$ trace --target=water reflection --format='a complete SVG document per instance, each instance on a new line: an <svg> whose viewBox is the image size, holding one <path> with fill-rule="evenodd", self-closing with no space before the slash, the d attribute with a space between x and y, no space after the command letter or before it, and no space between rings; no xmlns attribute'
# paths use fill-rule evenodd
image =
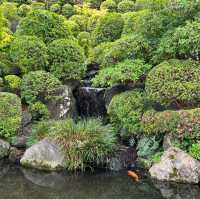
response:
<svg viewBox="0 0 200 199"><path fill-rule="evenodd" d="M146 178L138 183L133 182L130 178L127 177L126 173L110 173L106 172L91 174L70 174L66 172L62 173L58 173L54 172L50 173L46 173L38 171L28 170L11 166L10 166L8 170L4 168L4 173L0 179L0 199L161 199L165 198L170 199L174 197L176 199L181 199L176 196L176 194L179 190L174 191L174 188L168 188L158 185L154 186L152 182ZM194 198L190 197L190 199L199 199L199 194L197 198L193 193ZM184 199L187 199L186 194L185 192ZM200 194L199 189L196 193ZM162 197L161 192L163 195Z"/></svg>

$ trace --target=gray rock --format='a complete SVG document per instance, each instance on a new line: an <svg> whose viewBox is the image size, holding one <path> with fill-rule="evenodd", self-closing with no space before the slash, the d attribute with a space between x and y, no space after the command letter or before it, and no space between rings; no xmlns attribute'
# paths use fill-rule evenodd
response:
<svg viewBox="0 0 200 199"><path fill-rule="evenodd" d="M26 147L26 143L27 139L25 135L20 135L19 137L19 135L15 137L17 138L13 141L12 146L16 147L17 148L25 148Z"/></svg>
<svg viewBox="0 0 200 199"><path fill-rule="evenodd" d="M5 141L0 139L0 159L1 159L8 156L9 154L10 144L9 143Z"/></svg>
<svg viewBox="0 0 200 199"><path fill-rule="evenodd" d="M22 127L25 127L29 125L32 121L32 117L31 113L29 113L27 109L29 108L26 108L26 109L22 111Z"/></svg>
<svg viewBox="0 0 200 199"><path fill-rule="evenodd" d="M109 159L108 162L108 169L109 169L113 171L118 171L123 170L128 168L132 168L135 167L136 156L136 152L134 148L128 147L121 145L123 146L120 146L118 151L114 154L114 156Z"/></svg>
<svg viewBox="0 0 200 199"><path fill-rule="evenodd" d="M173 147L172 147L165 151L161 159L160 163L155 164L151 167L149 171L153 179L154 178L163 181L171 181L183 183L190 183L195 184L199 183L200 179L200 162L193 158L189 155L183 151L177 148Z"/></svg>
<svg viewBox="0 0 200 199"><path fill-rule="evenodd" d="M46 139L43 139L43 140L37 143L25 151L25 153L20 161L21 165L28 167L34 168L42 170L58 170L62 169L66 167L64 155L61 151L59 147L54 143L53 142Z"/></svg>
<svg viewBox="0 0 200 199"><path fill-rule="evenodd" d="M68 117L76 117L77 113L76 107L76 103L75 99L73 95L73 91L72 87L68 85L64 85L63 88L58 95L60 99L59 100L51 101L47 104L51 117L51 118L56 119L64 119Z"/></svg>
<svg viewBox="0 0 200 199"><path fill-rule="evenodd" d="M174 139L172 135L171 134L167 134L164 136L163 143L163 148L165 151L169 149L171 147L173 147L173 143Z"/></svg>

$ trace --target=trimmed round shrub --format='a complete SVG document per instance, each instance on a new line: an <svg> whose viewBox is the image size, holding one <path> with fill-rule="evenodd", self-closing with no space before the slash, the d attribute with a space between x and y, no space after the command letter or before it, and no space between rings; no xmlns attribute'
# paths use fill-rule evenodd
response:
<svg viewBox="0 0 200 199"><path fill-rule="evenodd" d="M113 12L117 10L117 5L115 1L113 0L107 0L103 2L102 1L100 9L102 10L106 10L110 12Z"/></svg>
<svg viewBox="0 0 200 199"><path fill-rule="evenodd" d="M21 82L22 80L19 76L13 75L8 75L4 77L6 84L9 90L14 91L19 91L21 86Z"/></svg>
<svg viewBox="0 0 200 199"><path fill-rule="evenodd" d="M106 50L104 55L102 55L101 66L102 68L111 66L126 59L144 59L145 57L145 61L148 61L150 56L151 48L147 40L142 37L143 36L137 35L131 35L133 36L129 36L123 37L120 39L114 42L113 41L112 47L107 50Z"/></svg>
<svg viewBox="0 0 200 199"><path fill-rule="evenodd" d="M136 84L141 78L145 76L148 71L150 70L151 66L152 65L147 64L142 60L137 60L139 59L133 60L128 60L128 59L115 65L111 67L105 68L99 71L98 75L95 76L92 80L94 86L103 86L101 87L108 86L112 86L115 84L121 83L123 84L127 84L131 83L132 84Z"/></svg>
<svg viewBox="0 0 200 199"><path fill-rule="evenodd" d="M117 10L122 13L131 12L135 10L135 5L134 1L128 0L125 0L121 1L118 5Z"/></svg>
<svg viewBox="0 0 200 199"><path fill-rule="evenodd" d="M154 58L155 62L159 62L160 60L164 60L172 58L186 59L191 58L195 60L199 60L200 58L200 39L198 35L199 35L200 29L200 20L196 20L198 21L188 22L185 26L181 26L175 29L175 31L171 31L166 35L163 37L161 41L158 49Z"/></svg>
<svg viewBox="0 0 200 199"><path fill-rule="evenodd" d="M100 120L96 119L92 119L75 122L71 119L56 121L45 122L41 122L34 126L33 131L29 138L29 143L33 144L37 141L46 137L51 139L58 143L65 156L67 168L69 170L84 170L87 168L92 168L106 163L107 158L109 158L116 148L116 134L113 127L109 125L104 126Z"/></svg>
<svg viewBox="0 0 200 199"><path fill-rule="evenodd" d="M124 21L121 15L117 13L109 13L102 17L101 17L96 26L96 27L92 33L93 45L95 46L103 42L107 42L114 41L120 38L123 30Z"/></svg>
<svg viewBox="0 0 200 199"><path fill-rule="evenodd" d="M154 110L150 110L144 113L141 121L141 125L144 133L149 134L153 134L168 133L172 134L175 138L182 139L188 137L191 139L200 139L200 108L195 108L197 109L184 110L180 110L176 111L172 110L168 110L161 112L157 112Z"/></svg>
<svg viewBox="0 0 200 199"><path fill-rule="evenodd" d="M40 101L44 102L44 103L50 100L55 100L58 98L57 93L62 89L62 85L60 81L55 77L51 74L47 72L43 71L33 71L35 72L30 72L27 74L23 76L21 87L21 97L29 104L31 104Z"/></svg>
<svg viewBox="0 0 200 199"><path fill-rule="evenodd" d="M75 10L73 6L70 4L65 4L62 8L62 14L67 18L68 18L74 15L75 14Z"/></svg>
<svg viewBox="0 0 200 199"><path fill-rule="evenodd" d="M63 38L71 38L72 34L68 27L64 17L55 13L50 12L45 10L33 10L35 11L31 12L28 16L21 20L21 21L17 29L17 35L28 35L35 36L41 39L46 43L48 43L56 39Z"/></svg>
<svg viewBox="0 0 200 199"><path fill-rule="evenodd" d="M145 103L145 98L144 93L139 90L133 90L135 91L130 91L122 93L113 97L108 107L108 112L110 119L111 123L119 129L124 128L122 129L126 129L129 133L127 135L127 136L139 133L141 132L141 127L140 123L144 109Z"/></svg>
<svg viewBox="0 0 200 199"><path fill-rule="evenodd" d="M74 21L70 20L68 20L67 23L69 29L72 33L74 37L77 37L80 32L80 28L78 24Z"/></svg>
<svg viewBox="0 0 200 199"><path fill-rule="evenodd" d="M70 20L75 22L75 23L79 25L80 32L81 31L86 31L87 29L88 18L86 16L82 15L72 15L74 16L70 17Z"/></svg>
<svg viewBox="0 0 200 199"><path fill-rule="evenodd" d="M19 7L18 8L17 12L20 17L26 17L31 11L31 7L29 5L23 4Z"/></svg>
<svg viewBox="0 0 200 199"><path fill-rule="evenodd" d="M20 36L22 37L18 37L11 43L10 52L10 56L12 60L16 65L18 67L21 69L22 73L26 73L30 71L40 70L41 69L45 69L48 64L48 59L47 48L45 44L35 36Z"/></svg>
<svg viewBox="0 0 200 199"><path fill-rule="evenodd" d="M54 5L53 3L50 7L50 10L51 12L60 13L61 9L61 8L60 4L56 3Z"/></svg>
<svg viewBox="0 0 200 199"><path fill-rule="evenodd" d="M0 92L0 133L0 137L9 140L10 142L12 138L17 134L17 130L20 128L21 124L22 113L21 106L21 101L19 97L18 97L14 94L4 92Z"/></svg>
<svg viewBox="0 0 200 199"><path fill-rule="evenodd" d="M55 76L64 81L71 80L79 80L84 74L86 70L84 51L78 44L78 42L72 40L60 39L61 40L56 40L52 42L49 46L49 56L50 70Z"/></svg>
<svg viewBox="0 0 200 199"><path fill-rule="evenodd" d="M197 62L189 60L184 61L182 60L171 60L163 62L151 70L147 77L145 85L146 85L146 92L149 99L153 102L161 105L165 107L175 106L177 108L188 106L193 106L200 103L200 66Z"/></svg>

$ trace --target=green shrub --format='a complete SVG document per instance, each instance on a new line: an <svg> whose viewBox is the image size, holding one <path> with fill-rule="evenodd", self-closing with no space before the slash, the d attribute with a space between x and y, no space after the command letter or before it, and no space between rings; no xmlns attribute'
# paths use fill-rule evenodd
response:
<svg viewBox="0 0 200 199"><path fill-rule="evenodd" d="M59 14L61 10L61 8L60 4L56 3L54 5L53 3L50 7L50 11L53 12L58 13Z"/></svg>
<svg viewBox="0 0 200 199"><path fill-rule="evenodd" d="M28 35L35 36L41 39L46 43L48 43L56 39L63 38L71 38L72 34L68 27L64 17L48 11L44 10L33 10L35 11L31 12L28 16L21 20L21 21L17 29L17 35Z"/></svg>
<svg viewBox="0 0 200 199"><path fill-rule="evenodd" d="M27 74L23 76L21 87L21 95L24 100L29 104L36 103L34 102L40 101L45 102L52 99L56 100L58 96L57 97L57 93L62 87L62 85L60 81L55 77L51 74L47 72L43 71L37 71L33 72L30 72Z"/></svg>
<svg viewBox="0 0 200 199"><path fill-rule="evenodd" d="M12 137L14 137L19 129L21 124L22 111L21 110L21 103L20 98L13 94L4 92L0 92L0 133L0 137L3 138L4 138L10 141Z"/></svg>
<svg viewBox="0 0 200 199"><path fill-rule="evenodd" d="M21 81L22 81L20 77L15 75L7 75L6 77L5 75L5 80L8 87L11 91L14 90L18 90L19 92L21 85Z"/></svg>
<svg viewBox="0 0 200 199"><path fill-rule="evenodd" d="M57 142L65 154L67 166L68 170L75 170L79 169L83 170L88 167L91 168L95 166L106 162L106 160L111 154L115 150L116 139L114 130L112 126L110 125L103 126L100 120L95 119L91 119L86 121L80 121L76 123L71 119L60 121L56 121L44 122L33 128L34 130L30 138L29 139L32 144L37 140L42 138L47 137Z"/></svg>
<svg viewBox="0 0 200 199"><path fill-rule="evenodd" d="M92 81L94 86L113 86L114 84L121 83L126 84L130 83L134 84L138 83L136 82L142 78L140 77L144 77L151 67L151 65L145 64L144 61L140 60L128 60L128 59L115 65L107 68L102 69L99 73Z"/></svg>
<svg viewBox="0 0 200 199"><path fill-rule="evenodd" d="M98 22L102 16L102 14L100 13L97 13L93 14L93 15L89 17L87 24L87 30L90 32L94 31L94 29L95 29Z"/></svg>
<svg viewBox="0 0 200 199"><path fill-rule="evenodd" d="M104 42L106 43L102 43L95 47L96 48L91 48L89 51L89 63L93 64L97 64L99 65L101 64L104 57L106 53L107 52L112 48L113 42Z"/></svg>
<svg viewBox="0 0 200 199"><path fill-rule="evenodd" d="M164 60L172 58L176 58L185 59L191 58L196 60L200 59L199 53L200 55L200 40L198 36L199 35L200 27L200 20L199 20L192 22L188 22L186 25L182 26L176 28L175 31L170 31L166 36L165 34L161 41L158 49L154 58L155 63L161 61L159 60Z"/></svg>
<svg viewBox="0 0 200 199"><path fill-rule="evenodd" d="M5 18L9 20L10 21L16 20L18 19L17 14L17 5L14 3L9 2L5 2L0 5L0 10Z"/></svg>
<svg viewBox="0 0 200 199"><path fill-rule="evenodd" d="M123 128L127 129L129 133L127 136L131 135L132 134L137 134L141 132L140 120L141 120L144 109L145 103L145 99L144 95L141 91L137 90L135 91L130 91L122 93L113 97L108 107L108 112L110 119L111 123L112 123L119 129Z"/></svg>
<svg viewBox="0 0 200 199"><path fill-rule="evenodd" d="M172 3L178 2L173 0L168 1L170 0L136 0L135 6L137 10L152 9L150 10L156 11L161 10L168 7L167 6L168 4L166 3L171 2L169 1L173 2L172 1L174 2Z"/></svg>
<svg viewBox="0 0 200 199"><path fill-rule="evenodd" d="M86 16L82 15L72 15L74 16L70 17L70 20L75 22L75 23L79 25L80 32L81 31L87 31L87 27L88 19Z"/></svg>
<svg viewBox="0 0 200 199"><path fill-rule="evenodd" d="M129 36L123 37L120 39L114 42L113 41L112 47L107 50L106 50L104 55L102 55L101 67L108 67L113 65L126 59L144 59L145 57L145 61L148 61L151 48L149 45L148 41L143 38L142 36L138 35L131 35L133 36Z"/></svg>
<svg viewBox="0 0 200 199"><path fill-rule="evenodd" d="M99 8L103 0L84 0L84 3L90 7L91 8L97 8L95 9Z"/></svg>
<svg viewBox="0 0 200 199"><path fill-rule="evenodd" d="M78 24L75 22L71 20L68 20L67 23L69 29L72 33L74 37L77 37L80 32L80 28Z"/></svg>
<svg viewBox="0 0 200 199"><path fill-rule="evenodd" d="M50 71L57 77L62 80L69 80L74 79L72 80L80 79L84 74L86 70L86 66L85 62L84 51L78 44L77 42L72 40L60 39L61 40L56 40L52 42L49 46L49 55Z"/></svg>
<svg viewBox="0 0 200 199"><path fill-rule="evenodd" d="M124 21L121 15L117 13L109 13L101 17L96 26L96 27L92 33L93 45L95 46L103 42L107 42L114 41L120 38L123 30Z"/></svg>
<svg viewBox="0 0 200 199"><path fill-rule="evenodd" d="M200 137L200 108L195 108L197 109L185 110L179 110L177 111L169 110L161 112L157 112L154 110L150 110L144 113L141 122L142 128L145 134L150 134L170 133L179 139L185 138L186 137L190 137L190 139L199 139Z"/></svg>
<svg viewBox="0 0 200 199"><path fill-rule="evenodd" d="M88 56L89 51L89 47L91 43L90 33L86 32L80 32L77 38L78 38L78 42L81 47L83 47L84 51L86 56Z"/></svg>
<svg viewBox="0 0 200 199"><path fill-rule="evenodd" d="M49 113L48 109L46 105L40 102L35 102L37 103L30 104L29 109L30 112L32 116L33 120L44 120L49 119L50 114Z"/></svg>
<svg viewBox="0 0 200 199"><path fill-rule="evenodd" d="M45 10L45 4L43 2L39 2L33 1L31 4L31 9L34 10Z"/></svg>
<svg viewBox="0 0 200 199"><path fill-rule="evenodd" d="M198 142L194 144L193 143L189 151L190 155L196 159L200 161L200 142Z"/></svg>
<svg viewBox="0 0 200 199"><path fill-rule="evenodd" d="M122 13L131 12L135 10L135 5L134 1L128 0L125 0L121 1L118 5L117 10Z"/></svg>
<svg viewBox="0 0 200 199"><path fill-rule="evenodd" d="M181 60L169 60L164 62L163 62L151 70L147 77L145 85L146 85L146 90L148 98L152 101L165 107L169 107L174 106L178 108L189 106L194 106L200 102L200 68L198 63L190 60L183 61Z"/></svg>
<svg viewBox="0 0 200 199"><path fill-rule="evenodd" d="M22 73L26 73L30 71L40 70L41 69L45 69L48 64L48 59L47 48L45 44L36 37L34 36L20 36L22 37L18 37L11 43L10 52L10 56L13 62L17 66L21 69Z"/></svg>
<svg viewBox="0 0 200 199"><path fill-rule="evenodd" d="M75 14L75 10L73 6L70 4L65 4L62 8L62 14L67 18L68 18L74 15Z"/></svg>
<svg viewBox="0 0 200 199"><path fill-rule="evenodd" d="M17 12L20 17L26 17L31 11L31 7L29 5L23 4L19 7L18 8Z"/></svg>
<svg viewBox="0 0 200 199"><path fill-rule="evenodd" d="M102 10L106 10L110 12L113 12L117 10L117 5L115 1L113 0L105 0L107 1L103 1L101 4L100 9Z"/></svg>

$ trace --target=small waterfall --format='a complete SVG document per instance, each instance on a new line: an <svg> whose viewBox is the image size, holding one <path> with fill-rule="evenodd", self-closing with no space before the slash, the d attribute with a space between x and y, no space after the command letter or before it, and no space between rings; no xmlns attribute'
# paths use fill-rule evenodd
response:
<svg viewBox="0 0 200 199"><path fill-rule="evenodd" d="M102 117L106 115L106 110L104 97L105 89L103 88L82 87L81 87L79 87L74 93L77 103L78 111L80 116L85 117Z"/></svg>

